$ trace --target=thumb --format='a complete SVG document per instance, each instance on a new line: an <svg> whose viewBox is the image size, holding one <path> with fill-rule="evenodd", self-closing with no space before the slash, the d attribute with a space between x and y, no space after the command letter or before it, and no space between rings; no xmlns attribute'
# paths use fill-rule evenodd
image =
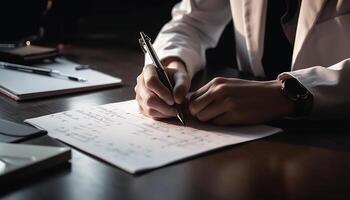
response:
<svg viewBox="0 0 350 200"><path fill-rule="evenodd" d="M173 93L174 99L177 104L181 104L188 92L190 88L190 81L188 76L187 73L182 72L178 72L174 74L174 81L175 83Z"/></svg>

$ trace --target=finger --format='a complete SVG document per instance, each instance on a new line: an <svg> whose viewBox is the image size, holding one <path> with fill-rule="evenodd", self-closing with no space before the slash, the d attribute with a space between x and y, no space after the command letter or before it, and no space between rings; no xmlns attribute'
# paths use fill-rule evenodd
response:
<svg viewBox="0 0 350 200"><path fill-rule="evenodd" d="M195 92L193 94L191 97L191 99L193 99L197 98L197 97L202 95L206 92L211 88L222 84L223 83L224 83L228 80L225 78L221 77L217 77L213 79L199 89Z"/></svg>
<svg viewBox="0 0 350 200"><path fill-rule="evenodd" d="M139 98L141 103L140 103L144 110L145 109L152 109L162 114L166 117L171 117L176 115L176 113L175 109L171 106L170 106L163 101L154 93L146 88L143 88L145 89L139 91Z"/></svg>
<svg viewBox="0 0 350 200"><path fill-rule="evenodd" d="M196 117L201 121L207 121L212 119L231 110L230 106L227 102L226 104L227 101L214 101L206 107L201 111L196 114Z"/></svg>
<svg viewBox="0 0 350 200"><path fill-rule="evenodd" d="M174 95L174 99L177 104L181 104L185 97L188 92L190 86L189 82L188 77L185 73L182 73L178 72L180 73L175 73L174 76L175 84L173 93Z"/></svg>
<svg viewBox="0 0 350 200"><path fill-rule="evenodd" d="M140 109L141 113L148 117L149 117L153 119L157 119L157 120L159 119L166 118L168 117L159 112L153 109L143 109L140 105Z"/></svg>
<svg viewBox="0 0 350 200"><path fill-rule="evenodd" d="M160 80L157 73L155 66L151 65L148 65L144 67L143 72L143 78L145 87L146 87L153 92L169 105L173 105L174 103L173 97L171 93L168 88L165 87L165 86Z"/></svg>
<svg viewBox="0 0 350 200"><path fill-rule="evenodd" d="M142 99L140 95L139 88L139 84L137 84L134 89L135 93L135 98L138 104L139 110L141 111L142 106L143 102L142 104Z"/></svg>
<svg viewBox="0 0 350 200"><path fill-rule="evenodd" d="M138 76L137 81L138 82L134 89L136 94L135 97L139 105L139 108L140 112L149 117L158 119L161 118L166 118L171 117L176 115L175 109L169 108L171 109L167 108L170 107L161 100L154 94L155 98L156 98L160 101L159 102L155 102L155 108L152 108L153 105L151 105L147 106L144 99L143 100L142 96L145 96L149 98L148 93L152 93L152 91L148 90L144 85L143 76L142 75ZM164 114L157 110L157 109L169 111ZM148 98L148 105L151 102ZM161 107L164 106L164 108ZM160 108L157 107L159 106ZM168 115L170 114L171 116Z"/></svg>
<svg viewBox="0 0 350 200"><path fill-rule="evenodd" d="M190 95L190 100L196 99L197 98L202 95L209 90L210 86L211 86L210 83L210 82L206 84L197 90L198 91L193 92L191 96Z"/></svg>
<svg viewBox="0 0 350 200"><path fill-rule="evenodd" d="M200 96L190 101L189 109L192 115L194 116L201 111L211 103L214 99L214 97L210 91L209 89L208 91L203 94Z"/></svg>
<svg viewBox="0 0 350 200"><path fill-rule="evenodd" d="M143 109L139 104L138 106L138 111L142 113L143 113Z"/></svg>

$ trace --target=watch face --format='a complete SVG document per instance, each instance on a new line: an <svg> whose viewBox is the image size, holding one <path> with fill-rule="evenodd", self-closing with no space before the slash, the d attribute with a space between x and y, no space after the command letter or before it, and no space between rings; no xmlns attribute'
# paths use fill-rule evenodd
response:
<svg viewBox="0 0 350 200"><path fill-rule="evenodd" d="M296 79L295 78L291 78L282 82L282 93L289 99L295 103L296 107L295 113L291 115L294 116L299 116L307 114L311 111L313 103L313 97L311 93Z"/></svg>
<svg viewBox="0 0 350 200"><path fill-rule="evenodd" d="M284 87L286 92L287 92L291 95L297 98L304 95L308 94L308 90L304 87L294 78L290 78L290 79L285 80Z"/></svg>

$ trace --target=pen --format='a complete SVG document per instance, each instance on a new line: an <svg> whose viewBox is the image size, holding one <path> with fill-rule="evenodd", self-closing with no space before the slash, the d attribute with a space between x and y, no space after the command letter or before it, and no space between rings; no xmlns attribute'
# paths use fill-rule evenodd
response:
<svg viewBox="0 0 350 200"><path fill-rule="evenodd" d="M156 67L156 70L160 80L170 91L171 93L173 90L173 86L167 74L164 69L164 68L159 59L155 51L152 46L151 41L151 40L145 33L141 32L140 33L141 38L139 40L140 46L144 53L148 53L151 58L153 62ZM181 107L181 105L175 103L176 113L177 111L177 117L184 126L185 124L185 122L183 113Z"/></svg>
<svg viewBox="0 0 350 200"><path fill-rule="evenodd" d="M0 43L0 48L15 48L16 46L16 44L12 43Z"/></svg>
<svg viewBox="0 0 350 200"><path fill-rule="evenodd" d="M42 75L53 77L61 77L74 81L83 82L87 81L87 80L83 78L70 75L63 73L62 73L59 71L50 69L40 68L35 67L27 66L16 64L4 62L0 62L0 68L1 68L20 71L25 72Z"/></svg>

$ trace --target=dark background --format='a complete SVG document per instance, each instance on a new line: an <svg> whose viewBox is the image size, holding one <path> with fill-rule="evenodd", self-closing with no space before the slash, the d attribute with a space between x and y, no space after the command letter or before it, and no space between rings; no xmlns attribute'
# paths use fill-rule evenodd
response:
<svg viewBox="0 0 350 200"><path fill-rule="evenodd" d="M114 45L123 46L127 48L139 48L137 41L139 31L144 31L154 39L161 28L171 17L171 8L180 0L131 0L127 1L123 0L52 0L50 9L48 9L48 0L2 0L0 4L2 12L0 12L0 22L2 26L2 30L0 34L0 41L3 43L19 43L26 40L30 40L35 43L77 43L85 45ZM208 66L235 66L234 45L234 38L232 24L230 22L223 35L217 48L207 51Z"/></svg>

